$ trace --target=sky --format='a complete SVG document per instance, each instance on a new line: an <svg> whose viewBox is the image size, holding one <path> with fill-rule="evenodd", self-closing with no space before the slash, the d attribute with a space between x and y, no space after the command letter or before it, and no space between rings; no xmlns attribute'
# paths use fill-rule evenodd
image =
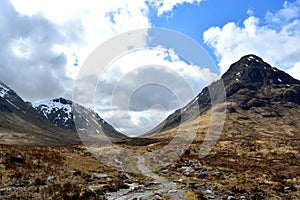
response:
<svg viewBox="0 0 300 200"><path fill-rule="evenodd" d="M202 88L217 78L228 69L230 65L244 55L251 53L256 54L272 65L286 71L295 78L300 79L300 0L174 0L141 0L137 1L123 0L102 1L90 0L80 0L76 1L66 0L1 0L0 5L0 60L0 80L10 86L24 99L32 102L44 99L56 98L61 96L72 99L75 81L86 59L102 43L124 32L142 28L166 28L182 33L203 47L212 60L215 66L196 66L191 63L185 62L171 49L164 49L160 51L148 51L129 53L113 62L103 79L99 83L94 95L96 104L94 107L104 119L123 132L133 135L144 132L156 125L176 109L185 104L200 92ZM129 91L130 86L140 84L145 78L157 81L157 77L163 80L177 78L163 85L151 84L138 88L134 91ZM112 98L112 93L118 85L119 92ZM187 87L191 89L192 93L185 93ZM128 94L130 98L124 104L124 99ZM180 77L184 79L186 85L180 82ZM119 110L118 115L112 110Z"/></svg>

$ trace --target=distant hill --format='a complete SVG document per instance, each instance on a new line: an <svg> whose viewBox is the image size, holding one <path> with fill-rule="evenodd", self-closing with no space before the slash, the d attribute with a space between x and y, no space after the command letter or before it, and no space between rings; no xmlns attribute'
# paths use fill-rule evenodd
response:
<svg viewBox="0 0 300 200"><path fill-rule="evenodd" d="M106 135L113 138L126 138L126 136L121 133L117 131L109 124L98 115L97 113L90 109L75 103L70 100L61 97L61 98L49 100L45 100L33 103L33 107L42 115L56 126L60 127L68 131L76 133L79 130L75 129L81 127L76 127L74 119L73 106L77 106L87 118L91 116L99 124L103 127L103 130ZM85 125L89 127L89 124Z"/></svg>

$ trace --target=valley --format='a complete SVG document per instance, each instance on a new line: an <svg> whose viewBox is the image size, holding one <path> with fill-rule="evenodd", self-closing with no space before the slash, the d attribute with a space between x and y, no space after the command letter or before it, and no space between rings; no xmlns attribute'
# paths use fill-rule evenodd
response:
<svg viewBox="0 0 300 200"><path fill-rule="evenodd" d="M12 90L2 82L0 89L0 173L1 177L0 192L1 199L147 199L155 200L164 199L225 199L229 200L240 199L300 199L300 81L293 78L283 71L273 67L255 55L246 55L230 66L229 70L218 80L208 86L188 104L168 117L156 128L138 137L130 138L119 132L101 118L101 113L97 114L91 110L63 98L44 101L34 105L24 101ZM225 102L218 98L221 93L220 82L224 83ZM72 110L74 105L80 108L75 121L73 116L78 110ZM112 166L102 158L112 160ZM217 104L212 104L212 99L217 99ZM78 124L78 117L83 119ZM216 132L221 126L221 132Z"/></svg>

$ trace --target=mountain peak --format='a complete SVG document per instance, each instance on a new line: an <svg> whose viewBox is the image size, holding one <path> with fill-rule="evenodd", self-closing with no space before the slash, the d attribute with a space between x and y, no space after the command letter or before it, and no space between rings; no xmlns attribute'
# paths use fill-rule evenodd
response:
<svg viewBox="0 0 300 200"><path fill-rule="evenodd" d="M67 105L68 103L68 105L72 105L73 102L72 101L62 97L60 97L55 99L51 100L54 102L55 102Z"/></svg>
<svg viewBox="0 0 300 200"><path fill-rule="evenodd" d="M229 69L222 77L225 85L229 85L237 82L241 83L260 84L266 85L279 84L284 84L288 85L295 84L300 84L300 81L295 79L288 74L272 66L265 62L259 57L250 53L249 55L244 56L238 61L232 64Z"/></svg>

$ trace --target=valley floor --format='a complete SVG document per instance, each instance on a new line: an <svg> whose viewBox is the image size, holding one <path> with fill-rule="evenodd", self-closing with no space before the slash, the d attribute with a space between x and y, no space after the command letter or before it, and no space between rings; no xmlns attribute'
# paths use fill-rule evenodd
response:
<svg viewBox="0 0 300 200"><path fill-rule="evenodd" d="M283 141L275 140L271 142L261 139L253 141L244 140L226 141L219 141L210 154L203 159L199 158L197 154L197 142L192 144L182 157L174 163L153 172L146 167L143 158L137 161L137 167L143 173L137 174L123 172L108 167L102 164L96 159L82 146L58 147L38 146L0 145L0 199L135 199L239 199L300 199L300 157L299 152L300 140ZM268 144L276 144L274 147Z"/></svg>

